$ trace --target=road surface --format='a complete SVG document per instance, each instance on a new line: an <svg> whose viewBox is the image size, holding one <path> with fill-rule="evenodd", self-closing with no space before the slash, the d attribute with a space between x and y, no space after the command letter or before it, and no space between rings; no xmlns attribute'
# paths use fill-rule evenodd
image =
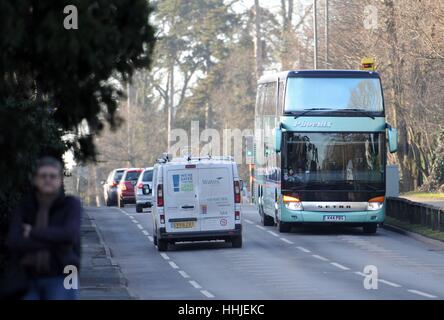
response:
<svg viewBox="0 0 444 320"><path fill-rule="evenodd" d="M243 212L244 246L240 249L233 249L230 244L219 242L185 243L171 246L168 252L160 254L152 244L152 221L150 212L136 213L134 207L128 206L123 209L115 208L89 208L88 213L93 218L113 256L114 261L119 264L124 275L127 279L129 292L135 297L141 299L426 299L444 299L444 245L419 241L404 235L382 229L375 235L364 235L359 228L298 228L287 234L279 234L275 227L262 227L254 207L246 205ZM377 271L377 282L368 282L366 266L371 269L372 275Z"/></svg>

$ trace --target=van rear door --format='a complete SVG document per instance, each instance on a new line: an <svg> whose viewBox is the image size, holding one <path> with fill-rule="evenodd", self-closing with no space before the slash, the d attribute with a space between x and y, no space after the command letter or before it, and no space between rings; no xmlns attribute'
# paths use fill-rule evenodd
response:
<svg viewBox="0 0 444 320"><path fill-rule="evenodd" d="M169 233L195 231L200 231L200 223L198 217L199 209L197 195L198 174L196 168L189 168L185 165L180 165L168 168L167 167L164 182L166 186L165 198L165 202L164 206L165 210L166 230Z"/></svg>
<svg viewBox="0 0 444 320"><path fill-rule="evenodd" d="M234 182L232 169L230 165L211 165L198 164L199 179L198 188L199 214L201 222L201 231L224 230L235 229L234 198Z"/></svg>

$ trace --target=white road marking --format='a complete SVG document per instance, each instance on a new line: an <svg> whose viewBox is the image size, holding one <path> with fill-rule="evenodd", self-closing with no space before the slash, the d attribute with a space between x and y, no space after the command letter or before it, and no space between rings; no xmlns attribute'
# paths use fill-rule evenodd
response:
<svg viewBox="0 0 444 320"><path fill-rule="evenodd" d="M250 224L254 224L254 222L250 220L246 219L244 219L244 221Z"/></svg>
<svg viewBox="0 0 444 320"><path fill-rule="evenodd" d="M138 224L138 221L134 219L135 220L132 220L133 223Z"/></svg>
<svg viewBox="0 0 444 320"><path fill-rule="evenodd" d="M303 247L299 246L296 248L299 249L299 250L304 252L307 253L311 252L311 251Z"/></svg>
<svg viewBox="0 0 444 320"><path fill-rule="evenodd" d="M181 276L185 278L189 278L190 277L185 271L181 270L177 271L180 272L178 273L182 275Z"/></svg>
<svg viewBox="0 0 444 320"><path fill-rule="evenodd" d="M282 239L282 241L287 243L289 244L293 244L295 243L285 238L280 238L281 241Z"/></svg>
<svg viewBox="0 0 444 320"><path fill-rule="evenodd" d="M382 283L386 284L393 287L397 287L398 288L403 286L400 285L389 281L382 279L377 280Z"/></svg>
<svg viewBox="0 0 444 320"><path fill-rule="evenodd" d="M152 243L153 241L153 237L152 236L148 236L148 238Z"/></svg>
<svg viewBox="0 0 444 320"><path fill-rule="evenodd" d="M279 237L279 235L272 231L268 230L267 232L276 237Z"/></svg>
<svg viewBox="0 0 444 320"><path fill-rule="evenodd" d="M143 230L143 227L139 224L137 224L137 227L142 230Z"/></svg>
<svg viewBox="0 0 444 320"><path fill-rule="evenodd" d="M209 292L206 290L201 290L201 293L207 297L208 298L214 298L214 295Z"/></svg>
<svg viewBox="0 0 444 320"><path fill-rule="evenodd" d="M173 261L169 261L170 266L174 269L178 269L180 268L176 265L178 264L175 264Z"/></svg>
<svg viewBox="0 0 444 320"><path fill-rule="evenodd" d="M197 289L201 289L202 288L196 281L192 280L189 281L189 282L193 287Z"/></svg>
<svg viewBox="0 0 444 320"><path fill-rule="evenodd" d="M266 228L260 225L256 225L256 227L262 230L266 230L264 229Z"/></svg>
<svg viewBox="0 0 444 320"><path fill-rule="evenodd" d="M313 254L312 256L317 259L324 261L328 261L328 259L324 257L319 255Z"/></svg>
<svg viewBox="0 0 444 320"><path fill-rule="evenodd" d="M359 271L355 272L354 273L361 276L365 276L363 277L367 276L367 275Z"/></svg>
<svg viewBox="0 0 444 320"><path fill-rule="evenodd" d="M332 265L340 269L345 270L349 270L351 269L347 267L335 262L331 262L331 266Z"/></svg>
<svg viewBox="0 0 444 320"><path fill-rule="evenodd" d="M147 236L149 235L149 232L145 230L142 230L142 233Z"/></svg>
<svg viewBox="0 0 444 320"><path fill-rule="evenodd" d="M163 258L166 260L169 260L170 259L168 255L165 253L160 253L160 254L162 257Z"/></svg>
<svg viewBox="0 0 444 320"><path fill-rule="evenodd" d="M425 297L430 298L437 298L437 296L430 294L417 290L410 289L406 291Z"/></svg>

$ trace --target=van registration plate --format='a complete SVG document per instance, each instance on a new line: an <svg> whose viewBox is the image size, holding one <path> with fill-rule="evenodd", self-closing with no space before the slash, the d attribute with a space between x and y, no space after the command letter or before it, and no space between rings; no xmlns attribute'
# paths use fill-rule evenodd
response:
<svg viewBox="0 0 444 320"><path fill-rule="evenodd" d="M193 228L195 222L193 221L184 221L182 222L174 222L173 224L173 228L178 229L182 229Z"/></svg>

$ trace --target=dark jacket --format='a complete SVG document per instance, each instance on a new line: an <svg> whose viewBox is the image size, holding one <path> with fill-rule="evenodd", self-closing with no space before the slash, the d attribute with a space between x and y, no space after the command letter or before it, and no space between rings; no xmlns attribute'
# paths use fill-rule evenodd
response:
<svg viewBox="0 0 444 320"><path fill-rule="evenodd" d="M48 250L50 254L50 270L43 275L46 276L52 276L63 275L64 268L68 265L73 265L80 268L80 236L81 214L82 208L79 199L71 196L65 196L62 192L50 208L48 222L48 226L43 228L35 228L33 227L28 238L23 238L23 224L25 223L33 226L35 221L38 209L38 203L34 193L25 199L14 212L12 216L8 239L8 245L12 253L16 258L18 262L22 257L28 253L35 252L42 249ZM33 270L28 270L31 275L39 276L41 274L35 274Z"/></svg>

